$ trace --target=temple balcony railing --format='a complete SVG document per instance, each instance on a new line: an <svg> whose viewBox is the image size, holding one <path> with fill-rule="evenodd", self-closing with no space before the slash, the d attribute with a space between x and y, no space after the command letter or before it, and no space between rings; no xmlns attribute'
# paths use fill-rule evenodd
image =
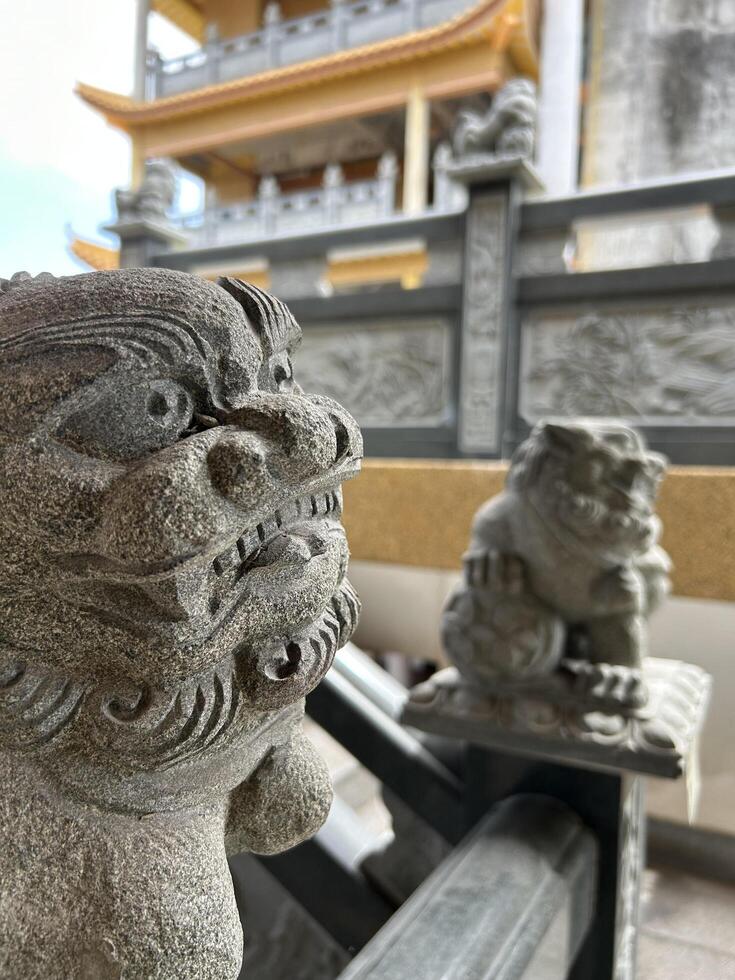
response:
<svg viewBox="0 0 735 980"><path fill-rule="evenodd" d="M342 167L330 164L325 170L322 186L310 190L283 193L274 177L264 177L259 184L257 195L253 200L206 208L201 212L181 217L178 225L188 237L192 247L219 246L294 234L302 234L321 229L347 227L380 221L395 214L398 167L395 156L389 152L383 155L379 163L376 178L366 180L345 182Z"/></svg>
<svg viewBox="0 0 735 980"><path fill-rule="evenodd" d="M242 36L221 40L211 30L204 47L190 54L164 61L154 49L148 52L146 63L146 98L152 100L282 67L323 57L336 52L359 47L439 24L471 6L471 0L358 0L354 2L333 0L329 8L298 18L282 20L278 3L271 3L266 7L263 28Z"/></svg>

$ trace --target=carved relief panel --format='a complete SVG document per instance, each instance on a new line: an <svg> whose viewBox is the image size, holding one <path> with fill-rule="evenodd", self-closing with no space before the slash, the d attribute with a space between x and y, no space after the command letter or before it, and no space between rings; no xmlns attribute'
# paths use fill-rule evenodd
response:
<svg viewBox="0 0 735 980"><path fill-rule="evenodd" d="M389 428L398 427L430 427L445 424L450 416L451 355L450 350L451 328L448 321L436 319L360 321L347 330L332 326L319 325L307 328L295 358L300 383L308 390L327 395L347 405L363 427Z"/></svg>
<svg viewBox="0 0 735 980"><path fill-rule="evenodd" d="M521 386L519 414L530 425L543 416L617 416L648 425L731 425L735 423L735 303L714 306L654 307L636 310L613 309L596 313L540 312L526 319L522 328Z"/></svg>
<svg viewBox="0 0 735 980"><path fill-rule="evenodd" d="M498 417L501 381L501 364L505 263L505 237L507 214L507 198L503 192L496 192L473 199L467 218L466 262L462 335L462 355L460 389L460 420L459 443L463 452L494 452L498 447Z"/></svg>

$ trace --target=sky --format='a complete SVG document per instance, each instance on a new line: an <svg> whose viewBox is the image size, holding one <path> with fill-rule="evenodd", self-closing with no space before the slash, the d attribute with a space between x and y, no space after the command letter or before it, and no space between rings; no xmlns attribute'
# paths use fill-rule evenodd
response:
<svg viewBox="0 0 735 980"><path fill-rule="evenodd" d="M22 270L37 274L44 270L58 275L83 271L79 263L68 251L69 231L114 246L117 240L98 229L113 217L112 190L130 183L130 147L126 135L112 128L72 92L77 80L128 95L133 83L134 0L0 0L0 279ZM192 41L157 15L150 16L149 38L166 58L191 50ZM181 188L180 208L193 211L199 202L196 183L184 181Z"/></svg>

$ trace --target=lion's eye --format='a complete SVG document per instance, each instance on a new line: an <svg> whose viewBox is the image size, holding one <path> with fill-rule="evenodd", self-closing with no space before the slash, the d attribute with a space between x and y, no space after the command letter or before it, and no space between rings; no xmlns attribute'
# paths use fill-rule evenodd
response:
<svg viewBox="0 0 735 980"><path fill-rule="evenodd" d="M57 432L57 438L77 451L102 458L116 460L135 459L173 444L191 424L194 406L191 396L184 387L172 379L128 380L117 378L114 383L109 381L101 391L95 392L80 406L65 418Z"/></svg>
<svg viewBox="0 0 735 980"><path fill-rule="evenodd" d="M147 405L148 413L151 417L163 424L167 419L180 418L191 412L191 404L188 394L181 389L172 391L169 384L165 386L159 385L153 388L149 396Z"/></svg>

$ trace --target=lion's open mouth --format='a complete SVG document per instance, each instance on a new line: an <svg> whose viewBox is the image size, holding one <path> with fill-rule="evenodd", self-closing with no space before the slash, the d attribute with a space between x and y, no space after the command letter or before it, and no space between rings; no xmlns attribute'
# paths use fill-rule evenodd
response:
<svg viewBox="0 0 735 980"><path fill-rule="evenodd" d="M320 519L331 518L338 521L342 511L342 494L341 487L330 491L298 497L276 509L271 516L259 523L252 529L245 530L233 545L219 554L212 562L212 570L217 578L234 573L237 580L261 557L265 556L276 538L288 536L295 529L315 526Z"/></svg>

